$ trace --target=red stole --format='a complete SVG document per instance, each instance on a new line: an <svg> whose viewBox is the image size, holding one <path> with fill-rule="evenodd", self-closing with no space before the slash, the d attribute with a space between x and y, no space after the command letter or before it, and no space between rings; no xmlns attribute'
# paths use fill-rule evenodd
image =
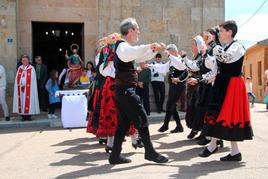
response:
<svg viewBox="0 0 268 179"><path fill-rule="evenodd" d="M26 76L26 86L22 87L20 84L20 81L23 76L23 69L21 68L19 68L17 78L17 85L18 97L19 113L22 113L21 98L21 92L23 91L25 94L24 107L24 111L23 113L29 113L30 105L30 94L31 90L30 88L31 86L32 68L30 68L26 70L26 74L24 73Z"/></svg>

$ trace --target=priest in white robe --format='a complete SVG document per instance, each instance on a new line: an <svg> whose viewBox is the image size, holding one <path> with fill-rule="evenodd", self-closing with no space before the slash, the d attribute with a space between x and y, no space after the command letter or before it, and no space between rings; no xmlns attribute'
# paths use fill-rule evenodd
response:
<svg viewBox="0 0 268 179"><path fill-rule="evenodd" d="M21 59L22 65L18 68L15 80L14 86L13 107L13 113L16 113L22 116L22 121L27 121L31 120L31 115L41 114L40 113L38 97L37 86L36 73L34 67L30 64L30 60L28 56L27 55L23 55Z"/></svg>

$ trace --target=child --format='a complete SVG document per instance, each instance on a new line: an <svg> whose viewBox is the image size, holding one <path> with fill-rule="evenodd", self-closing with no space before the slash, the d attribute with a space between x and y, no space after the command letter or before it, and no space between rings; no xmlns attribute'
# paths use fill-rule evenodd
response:
<svg viewBox="0 0 268 179"><path fill-rule="evenodd" d="M49 119L53 118L55 119L58 117L55 114L55 109L57 105L60 101L60 98L55 96L56 91L60 90L59 89L58 83L57 77L58 79L58 72L56 70L52 70L50 74L50 77L45 86L47 91L48 91L49 95L49 104L50 102L49 109L48 117Z"/></svg>
<svg viewBox="0 0 268 179"><path fill-rule="evenodd" d="M84 88L88 88L88 87L90 83L90 79L87 75L87 70L85 67L82 72L82 75L80 77L80 83L83 89Z"/></svg>

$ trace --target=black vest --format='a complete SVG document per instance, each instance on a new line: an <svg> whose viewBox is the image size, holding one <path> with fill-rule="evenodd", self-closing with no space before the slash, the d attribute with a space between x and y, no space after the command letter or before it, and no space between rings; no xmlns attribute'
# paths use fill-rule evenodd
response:
<svg viewBox="0 0 268 179"><path fill-rule="evenodd" d="M220 61L218 62L220 66L220 71L219 75L222 77L228 77L226 78L232 77L239 76L241 75L243 62L244 57L243 55L240 59L235 62L228 64L220 62ZM224 51L227 51L229 48L235 41L234 40L231 44L224 48Z"/></svg>
<svg viewBox="0 0 268 179"><path fill-rule="evenodd" d="M130 62L124 62L120 59L116 53L117 48L120 43L125 42L123 41L117 41L115 48L115 54L113 58L115 70L115 81L116 85L136 86L137 86L138 80L138 74L134 66L134 59Z"/></svg>

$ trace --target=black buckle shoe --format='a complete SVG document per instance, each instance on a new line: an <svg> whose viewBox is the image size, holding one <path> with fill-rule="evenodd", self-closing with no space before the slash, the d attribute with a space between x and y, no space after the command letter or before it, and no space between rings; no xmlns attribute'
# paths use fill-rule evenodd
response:
<svg viewBox="0 0 268 179"><path fill-rule="evenodd" d="M167 127L163 125L163 126L158 129L158 132L164 132L168 130L168 127Z"/></svg>
<svg viewBox="0 0 268 179"><path fill-rule="evenodd" d="M176 128L170 131L170 133L174 133L183 132L183 127L176 127Z"/></svg>
<svg viewBox="0 0 268 179"><path fill-rule="evenodd" d="M228 154L227 156L220 158L220 161L241 161L242 160L242 156L241 153L239 153L233 156L230 155L232 154Z"/></svg>
<svg viewBox="0 0 268 179"><path fill-rule="evenodd" d="M198 132L197 131L191 130L190 134L186 137L189 139L193 139L195 136L195 134L196 136Z"/></svg>
<svg viewBox="0 0 268 179"><path fill-rule="evenodd" d="M133 144L132 142L132 147L136 150L138 148L143 148L144 146L144 145L141 140L142 139L138 139L136 144Z"/></svg>
<svg viewBox="0 0 268 179"><path fill-rule="evenodd" d="M110 156L109 161L109 163L112 164L121 164L130 163L131 161L131 160L124 157L120 155L118 158L114 159L113 160Z"/></svg>
<svg viewBox="0 0 268 179"><path fill-rule="evenodd" d="M197 141L197 144L202 146L206 145L211 141L205 138L207 137L203 137L203 138Z"/></svg>
<svg viewBox="0 0 268 179"><path fill-rule="evenodd" d="M169 132L174 133L183 132L184 130L182 126L177 126L177 127Z"/></svg>
<svg viewBox="0 0 268 179"><path fill-rule="evenodd" d="M206 148L198 154L200 157L208 157L214 153L217 152L218 148L217 146L214 150L214 151L211 152Z"/></svg>
<svg viewBox="0 0 268 179"><path fill-rule="evenodd" d="M164 163L168 162L168 158L158 153L157 152L154 156L151 154L145 154L145 159L151 161L155 162L156 163Z"/></svg>

